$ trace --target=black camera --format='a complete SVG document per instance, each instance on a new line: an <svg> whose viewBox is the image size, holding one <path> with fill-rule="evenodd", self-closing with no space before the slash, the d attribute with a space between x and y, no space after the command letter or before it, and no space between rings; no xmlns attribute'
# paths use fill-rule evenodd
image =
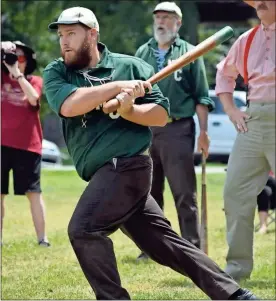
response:
<svg viewBox="0 0 276 301"><path fill-rule="evenodd" d="M1 62L4 61L9 65L11 65L15 64L15 63L18 59L16 54L12 53L5 53L3 49L1 49Z"/></svg>

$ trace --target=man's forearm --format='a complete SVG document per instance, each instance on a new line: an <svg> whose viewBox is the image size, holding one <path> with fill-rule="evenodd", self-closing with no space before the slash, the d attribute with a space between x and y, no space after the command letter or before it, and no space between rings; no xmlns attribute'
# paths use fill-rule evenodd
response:
<svg viewBox="0 0 276 301"><path fill-rule="evenodd" d="M196 107L196 111L198 118L199 122L200 130L201 131L207 132L208 128L208 107L204 105L200 104L199 103Z"/></svg>
<svg viewBox="0 0 276 301"><path fill-rule="evenodd" d="M140 105L133 105L133 106L129 112L121 114L121 117L131 122L146 126L165 126L168 120L168 116L167 112L162 106L155 104L144 104Z"/></svg>
<svg viewBox="0 0 276 301"><path fill-rule="evenodd" d="M231 93L221 93L218 95L221 102L223 106L224 111L227 115L229 112L230 111L236 107L233 100L233 94Z"/></svg>
<svg viewBox="0 0 276 301"><path fill-rule="evenodd" d="M119 85L115 82L111 82L103 85L92 87L83 87L78 89L67 98L61 107L61 114L66 117L71 117L75 116L82 115L94 109L105 102L113 98L120 93L120 89Z"/></svg>

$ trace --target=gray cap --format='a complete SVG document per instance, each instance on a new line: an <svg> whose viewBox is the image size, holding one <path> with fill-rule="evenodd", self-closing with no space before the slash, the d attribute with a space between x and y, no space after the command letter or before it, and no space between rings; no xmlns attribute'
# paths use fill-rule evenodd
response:
<svg viewBox="0 0 276 301"><path fill-rule="evenodd" d="M160 2L155 8L153 12L153 14L157 13L159 11L164 11L174 13L182 19L182 13L180 8L173 2Z"/></svg>
<svg viewBox="0 0 276 301"><path fill-rule="evenodd" d="M90 28L95 28L99 33L99 25L97 20L96 17L92 11L86 8L80 7L73 7L63 11L60 15L57 21L57 22L50 23L48 27L50 29L57 29L59 24L68 25L73 24L77 24L79 23L87 26Z"/></svg>

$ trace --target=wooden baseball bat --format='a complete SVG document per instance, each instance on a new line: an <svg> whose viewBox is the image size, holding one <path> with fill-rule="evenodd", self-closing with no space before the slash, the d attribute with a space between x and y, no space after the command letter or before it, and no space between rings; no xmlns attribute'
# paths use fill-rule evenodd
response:
<svg viewBox="0 0 276 301"><path fill-rule="evenodd" d="M202 251L208 254L208 234L207 215L207 194L206 175L206 158L203 152L202 153L202 169L201 188L201 218L200 237L200 243Z"/></svg>
<svg viewBox="0 0 276 301"><path fill-rule="evenodd" d="M182 68L195 60L199 57L208 52L220 44L231 38L233 35L233 29L229 26L227 26L222 29L199 44L193 49L189 51L174 61L170 64L154 75L148 80L152 85L160 81L168 76L177 70ZM111 99L111 100L103 104L103 111L107 114L116 111L119 107L119 101L116 99Z"/></svg>

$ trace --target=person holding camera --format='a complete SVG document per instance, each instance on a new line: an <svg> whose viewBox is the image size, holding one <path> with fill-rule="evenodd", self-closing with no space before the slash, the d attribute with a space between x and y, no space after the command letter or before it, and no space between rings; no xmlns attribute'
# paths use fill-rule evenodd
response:
<svg viewBox="0 0 276 301"><path fill-rule="evenodd" d="M31 212L39 245L49 247L50 245L45 232L45 208L43 199L41 194L40 179L41 164L42 142L42 131L39 113L43 82L41 77L32 75L36 67L35 53L31 48L19 41L13 42L1 42L1 76L2 76L1 89L1 160L1 240L4 214L4 198L8 194L9 182L9 171L13 171L14 195L26 195L30 202Z"/></svg>

